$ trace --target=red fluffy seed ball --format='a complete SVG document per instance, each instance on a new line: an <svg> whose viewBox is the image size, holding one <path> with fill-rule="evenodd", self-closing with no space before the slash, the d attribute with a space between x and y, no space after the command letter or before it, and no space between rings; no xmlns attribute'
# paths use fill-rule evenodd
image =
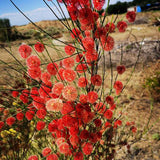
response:
<svg viewBox="0 0 160 160"><path fill-rule="evenodd" d="M35 108L36 106L36 109L44 109L45 105L45 99L40 97L35 97L33 100L33 104Z"/></svg>
<svg viewBox="0 0 160 160"><path fill-rule="evenodd" d="M62 93L63 97L69 101L73 101L77 98L78 94L76 88L75 87L70 85L71 86L65 86L63 90L62 89Z"/></svg>
<svg viewBox="0 0 160 160"><path fill-rule="evenodd" d="M35 112L31 110L30 110L26 112L25 116L27 119L29 121L33 119Z"/></svg>
<svg viewBox="0 0 160 160"><path fill-rule="evenodd" d="M106 30L105 27L97 27L96 31L95 32L95 36L96 38L100 38L101 36L106 34Z"/></svg>
<svg viewBox="0 0 160 160"><path fill-rule="evenodd" d="M90 143L86 143L82 149L82 150L85 155L90 155L91 154L93 149L93 145Z"/></svg>
<svg viewBox="0 0 160 160"><path fill-rule="evenodd" d="M48 156L51 152L52 150L48 147L47 147L43 149L42 152L43 157L44 157Z"/></svg>
<svg viewBox="0 0 160 160"><path fill-rule="evenodd" d="M113 115L113 112L111 110L107 110L104 114L104 117L107 119L111 119Z"/></svg>
<svg viewBox="0 0 160 160"><path fill-rule="evenodd" d="M56 131L58 127L57 123L52 121L52 122L48 124L48 131L51 132L55 132Z"/></svg>
<svg viewBox="0 0 160 160"><path fill-rule="evenodd" d="M93 91L89 91L91 92L88 92L87 97L88 95L88 102L92 104L96 102L98 98L98 96L97 92Z"/></svg>
<svg viewBox="0 0 160 160"><path fill-rule="evenodd" d="M58 160L58 156L54 153L52 154L51 154L48 156L47 156L46 160Z"/></svg>
<svg viewBox="0 0 160 160"><path fill-rule="evenodd" d="M85 6L90 7L90 1L88 0L80 0L79 2L81 6L85 7L87 7Z"/></svg>
<svg viewBox="0 0 160 160"><path fill-rule="evenodd" d="M28 103L28 96L26 96L22 94L19 96L19 99L24 103Z"/></svg>
<svg viewBox="0 0 160 160"><path fill-rule="evenodd" d="M84 158L83 153L81 152L75 152L73 156L74 160L83 160Z"/></svg>
<svg viewBox="0 0 160 160"><path fill-rule="evenodd" d="M105 0L93 0L94 8L97 10L101 10L105 3Z"/></svg>
<svg viewBox="0 0 160 160"><path fill-rule="evenodd" d="M130 128L133 133L136 133L137 132L137 128L134 126L133 126Z"/></svg>
<svg viewBox="0 0 160 160"><path fill-rule="evenodd" d="M91 77L91 83L96 86L101 86L102 82L101 76L99 75L95 75Z"/></svg>
<svg viewBox="0 0 160 160"><path fill-rule="evenodd" d="M47 71L52 75L56 75L58 71L58 65L55 63L49 63L47 66Z"/></svg>
<svg viewBox="0 0 160 160"><path fill-rule="evenodd" d="M67 9L71 18L73 21L77 20L78 16L78 9L72 4L68 6L67 5Z"/></svg>
<svg viewBox="0 0 160 160"><path fill-rule="evenodd" d="M59 96L62 94L62 89L63 91L64 86L62 82L57 82L59 83L55 83L52 89L52 93L53 93Z"/></svg>
<svg viewBox="0 0 160 160"><path fill-rule="evenodd" d="M62 64L64 68L69 69L73 67L74 67L75 62L73 57L71 57L63 59Z"/></svg>
<svg viewBox="0 0 160 160"><path fill-rule="evenodd" d="M51 92L51 88L50 84L48 85L49 84L44 84L44 85L40 87L38 91L39 91L40 97L44 98L48 97L50 92ZM49 83L50 83L50 82L49 81ZM45 85L46 85L46 86L45 87Z"/></svg>
<svg viewBox="0 0 160 160"><path fill-rule="evenodd" d="M102 46L105 51L109 51L113 49L114 45L114 39L110 36L103 35L102 37L101 35L101 38Z"/></svg>
<svg viewBox="0 0 160 160"><path fill-rule="evenodd" d="M115 82L113 88L114 86L114 89L118 90L122 90L123 89L123 85L121 81L117 81Z"/></svg>
<svg viewBox="0 0 160 160"><path fill-rule="evenodd" d="M83 140L87 140L89 138L90 134L88 130L82 130L80 134L80 139Z"/></svg>
<svg viewBox="0 0 160 160"><path fill-rule="evenodd" d="M24 114L20 112L21 113L17 113L16 117L18 121L19 121L23 120L24 116Z"/></svg>
<svg viewBox="0 0 160 160"><path fill-rule="evenodd" d="M41 71L40 67L35 67L33 68L29 68L28 70L28 74L31 78L36 79L41 77Z"/></svg>
<svg viewBox="0 0 160 160"><path fill-rule="evenodd" d="M14 117L10 117L6 119L6 121L7 125L12 126L15 122L16 119Z"/></svg>
<svg viewBox="0 0 160 160"><path fill-rule="evenodd" d="M37 42L34 46L36 51L40 53L43 52L45 47L44 46L41 42Z"/></svg>
<svg viewBox="0 0 160 160"><path fill-rule="evenodd" d="M38 160L38 156L34 155L32 155L27 159L30 160Z"/></svg>
<svg viewBox="0 0 160 160"><path fill-rule="evenodd" d="M85 33L86 37L90 37L91 36L91 32L88 30L86 30Z"/></svg>
<svg viewBox="0 0 160 160"><path fill-rule="evenodd" d="M18 97L19 93L18 91L12 91L12 95L14 98Z"/></svg>
<svg viewBox="0 0 160 160"><path fill-rule="evenodd" d="M95 23L97 21L99 17L99 14L97 12L93 11L93 18Z"/></svg>
<svg viewBox="0 0 160 160"><path fill-rule="evenodd" d="M79 131L78 127L70 127L69 130L69 134L72 136L77 136L79 132Z"/></svg>
<svg viewBox="0 0 160 160"><path fill-rule="evenodd" d="M65 154L69 152L69 144L65 142L64 142L58 146L59 148L59 152L63 154Z"/></svg>
<svg viewBox="0 0 160 160"><path fill-rule="evenodd" d="M30 56L32 51L31 47L25 44L22 44L19 48L19 52L22 58L26 59L26 58Z"/></svg>
<svg viewBox="0 0 160 160"><path fill-rule="evenodd" d="M75 120L77 119L69 115L64 115L62 118L62 122L65 127L71 127L75 126L77 121Z"/></svg>
<svg viewBox="0 0 160 160"><path fill-rule="evenodd" d="M76 72L74 70L70 69L66 69L63 73L64 80L65 79L67 82L71 82L75 80L76 76Z"/></svg>
<svg viewBox="0 0 160 160"><path fill-rule="evenodd" d="M107 24L106 24L105 28L107 33L108 31L110 33L114 32L115 28L115 27L114 23L109 23Z"/></svg>
<svg viewBox="0 0 160 160"><path fill-rule="evenodd" d="M36 129L40 131L40 130L44 129L45 126L45 122L41 121L38 121L36 127Z"/></svg>
<svg viewBox="0 0 160 160"><path fill-rule="evenodd" d="M78 80L78 87L82 87L83 88L87 86L88 82L88 80L84 77L80 77Z"/></svg>
<svg viewBox="0 0 160 160"><path fill-rule="evenodd" d="M87 37L82 40L82 41L84 48L88 51L92 51L94 48L94 41L91 37Z"/></svg>
<svg viewBox="0 0 160 160"><path fill-rule="evenodd" d="M68 44L70 45L66 45L65 48L65 53L68 55L72 55L75 51L75 49L72 44Z"/></svg>
<svg viewBox="0 0 160 160"><path fill-rule="evenodd" d="M79 98L80 103L84 104L87 103L88 97L87 95L83 94L81 94Z"/></svg>
<svg viewBox="0 0 160 160"><path fill-rule="evenodd" d="M64 141L65 143L65 138L61 137L59 138L57 138L55 143L57 143L55 144L59 147Z"/></svg>
<svg viewBox="0 0 160 160"><path fill-rule="evenodd" d="M0 121L0 131L4 125L4 122L2 121Z"/></svg>
<svg viewBox="0 0 160 160"><path fill-rule="evenodd" d="M133 11L128 11L126 15L126 17L129 23L130 22L134 22L136 17L136 13Z"/></svg>
<svg viewBox="0 0 160 160"><path fill-rule="evenodd" d="M100 127L102 123L103 122L99 119L94 120L94 123L96 127Z"/></svg>
<svg viewBox="0 0 160 160"><path fill-rule="evenodd" d="M56 129L60 130L63 130L64 128L63 122L62 119L58 119L57 124L58 128ZM59 132L58 134L56 131L57 137L58 137ZM63 133L65 134L64 131Z"/></svg>
<svg viewBox="0 0 160 160"><path fill-rule="evenodd" d="M63 107L63 103L61 99L57 98L53 99L51 99L46 102L46 107L47 111L53 111L57 112L61 111Z"/></svg>
<svg viewBox="0 0 160 160"><path fill-rule="evenodd" d="M76 135L72 136L71 136L69 140L70 140L71 145L76 147L79 143L80 145L80 140L78 136Z"/></svg>
<svg viewBox="0 0 160 160"><path fill-rule="evenodd" d="M92 63L93 61L97 61L98 59L98 53L94 50L91 51L93 52L88 51L90 52L86 52L85 56L87 63Z"/></svg>
<svg viewBox="0 0 160 160"><path fill-rule="evenodd" d="M47 113L46 110L42 109L40 109L36 112L36 116L40 119L44 119Z"/></svg>
<svg viewBox="0 0 160 160"><path fill-rule="evenodd" d="M127 23L123 21L121 21L117 23L117 27L120 33L121 32L125 32L127 27Z"/></svg>
<svg viewBox="0 0 160 160"><path fill-rule="evenodd" d="M40 58L39 60L38 56L34 55L30 55L27 59L26 62L28 67L30 68L39 67L41 63Z"/></svg>
<svg viewBox="0 0 160 160"><path fill-rule="evenodd" d="M82 31L85 27L85 31L87 26L87 28L91 26L92 26L93 22L94 22L93 15L93 11L90 9L92 8L86 7L82 8L80 8L79 11L78 16L79 22L80 20ZM88 0L84 0L86 1Z"/></svg>
<svg viewBox="0 0 160 160"><path fill-rule="evenodd" d="M98 140L97 133L90 133L89 141L92 143L96 143Z"/></svg>
<svg viewBox="0 0 160 160"><path fill-rule="evenodd" d="M39 96L39 93L37 88L35 87L33 87L30 92L30 96L34 99L34 98Z"/></svg>
<svg viewBox="0 0 160 160"><path fill-rule="evenodd" d="M41 74L41 80L45 83L46 83L51 79L51 75L47 72L45 72Z"/></svg>
<svg viewBox="0 0 160 160"><path fill-rule="evenodd" d="M69 101L65 103L63 103L63 107L61 111L62 114L65 115L71 113L74 109L74 107L70 101Z"/></svg>
<svg viewBox="0 0 160 160"><path fill-rule="evenodd" d="M117 70L118 74L123 74L124 73L126 69L124 65L119 65L121 66L117 66Z"/></svg>
<svg viewBox="0 0 160 160"><path fill-rule="evenodd" d="M61 81L63 81L64 80L63 73L65 69L64 68L60 68L58 71L57 75L57 79Z"/></svg>
<svg viewBox="0 0 160 160"><path fill-rule="evenodd" d="M107 96L106 99L107 104L113 105L114 103L114 98L111 96Z"/></svg>

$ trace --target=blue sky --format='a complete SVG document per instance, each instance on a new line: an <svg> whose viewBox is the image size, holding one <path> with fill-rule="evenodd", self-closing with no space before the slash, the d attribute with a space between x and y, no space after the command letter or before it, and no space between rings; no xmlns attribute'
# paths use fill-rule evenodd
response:
<svg viewBox="0 0 160 160"><path fill-rule="evenodd" d="M43 20L53 20L57 18L50 12L50 11L46 6L43 0L13 0L14 3L29 17L35 22ZM29 22L24 16L20 14L16 8L14 7L10 1L11 0L0 0L0 18L9 18L11 23L11 25L21 25L29 23ZM133 1L131 0L110 0L110 4L113 4L117 2L118 1L124 2L125 1ZM63 10L67 13L64 6L62 6ZM51 5L53 10L55 11L56 9ZM57 10L56 13L58 14Z"/></svg>

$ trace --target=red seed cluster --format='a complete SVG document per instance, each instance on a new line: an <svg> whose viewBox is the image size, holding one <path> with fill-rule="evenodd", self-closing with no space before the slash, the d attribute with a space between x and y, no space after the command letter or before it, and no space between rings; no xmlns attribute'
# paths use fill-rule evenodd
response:
<svg viewBox="0 0 160 160"><path fill-rule="evenodd" d="M75 160L82 160L87 157L94 156L92 159L99 159L98 155L93 155L100 152L103 144L107 145L108 141L112 142L112 139L117 132L116 130L120 128L123 124L122 120L116 118L115 115L116 108L118 108L115 97L121 93L124 88L123 83L117 79L111 83L110 92L108 89L108 82L105 73L105 66L101 69L104 69L102 73L98 70L100 66L99 60L114 49L115 41L112 35L114 31L125 32L127 28L127 23L122 20L117 23L116 21L102 21L106 13L100 14L106 1L104 0L92 0L92 4L90 0L58 0L57 3L64 3L67 9L73 24L73 28L69 28L71 40L69 42L64 42L64 47L61 53L65 55L56 61L54 55L50 55L46 62L39 57L40 53L44 52L45 46L42 42L37 42L34 46L34 53L29 45L23 44L18 49L21 57L25 59L27 68L25 74L29 80L23 85L24 90L17 87L14 87L11 92L12 98L16 99L13 104L15 104L19 107L16 111L15 115L11 117L9 110L1 107L0 110L6 119L5 122L0 121L0 133L5 126L9 127L13 127L26 121L29 123L33 121L35 122L35 132L46 133L47 137L50 133L55 146L51 148L47 147L42 149L41 158L48 160L57 160L63 157L68 158L72 157ZM126 17L129 22L134 22L136 16L135 12L127 12ZM127 122L126 125L132 133L136 133L137 129L133 123ZM120 65L115 69L119 75L124 73L126 69L124 65ZM106 159L113 159L115 149L107 155ZM38 160L38 155L30 155L27 160ZM100 149L100 150L96 150L97 143Z"/></svg>
<svg viewBox="0 0 160 160"><path fill-rule="evenodd" d="M128 11L126 15L127 20L130 22L134 22L136 17L136 13L133 11Z"/></svg>

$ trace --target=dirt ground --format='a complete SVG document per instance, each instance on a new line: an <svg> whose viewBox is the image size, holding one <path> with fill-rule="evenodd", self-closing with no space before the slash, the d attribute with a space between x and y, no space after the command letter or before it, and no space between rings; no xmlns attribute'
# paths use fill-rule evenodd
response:
<svg viewBox="0 0 160 160"><path fill-rule="evenodd" d="M141 45L143 49L141 55L134 73L123 94L121 99L119 103L121 106L126 105L127 107L128 116L140 125L140 130L146 124L148 119L150 115L151 99L151 95L149 94L148 90L143 87L145 83L146 78L152 75L157 71L160 70L160 33L158 30L158 26L155 26L154 23L156 17L160 17L160 12L138 13L136 22L134 24L130 25L125 33L118 33L118 31L112 34L116 42L115 49L113 52L113 67L115 67L119 61L119 56L123 48L124 60L123 62L127 67L125 74L119 77L119 80L126 82L127 81L132 70L139 50L138 49ZM131 154L122 153L121 149L117 154L116 160L160 160L160 139L159 141L152 138L154 134L160 134L160 102L153 102L153 108L152 115L149 127L153 126L151 129L141 142L135 143L131 148ZM21 59L19 55L18 50L19 45L23 43L33 44L37 41L34 40L19 40L11 43L12 52L17 59ZM62 56L60 55L65 55L63 50L56 53L56 50L49 46L48 45L47 49L54 61ZM5 49L1 48L0 49L1 60L8 62L14 61L14 59L7 53ZM42 27L47 27L47 25L54 25L59 27L59 22L55 21L53 22L47 21L36 23ZM17 27L20 30L26 30L34 27L30 23L29 25ZM69 38L69 34L65 34L59 39L67 42ZM57 41L55 45L60 45L65 46ZM4 71L1 66L0 71L1 73ZM9 46L5 48L9 50ZM137 45L135 50L134 45ZM1 76L1 81L3 77L1 74ZM43 41L45 42L45 38ZM43 54L47 54L46 52Z"/></svg>
<svg viewBox="0 0 160 160"><path fill-rule="evenodd" d="M159 129L160 121L159 119L160 115L160 103L154 101L153 104L153 109L151 114L152 101L151 96L147 89L143 87L145 83L146 78L147 78L153 75L153 73L160 69L160 61L156 61L158 62L152 62L148 63L144 68L142 65L138 65L130 81L125 89L123 94L121 98L120 99L120 106L124 106L124 104L127 108L125 112L127 113L127 117L135 121L139 129L139 131L143 130L146 125L148 122L149 117L151 116L151 118L149 124L149 131L144 136L141 141L138 142L132 145L131 146L131 154L125 153L127 152L122 152L122 150L117 153L117 157L116 160L159 160L160 158L160 141L153 138L155 134L159 135L160 133L160 127ZM119 79L123 82L126 81L127 74L129 75L131 71L131 68L128 68L125 74Z"/></svg>

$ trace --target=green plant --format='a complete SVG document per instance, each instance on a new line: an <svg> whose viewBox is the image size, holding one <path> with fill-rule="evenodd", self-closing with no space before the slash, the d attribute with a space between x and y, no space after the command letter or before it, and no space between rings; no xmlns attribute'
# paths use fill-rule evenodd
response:
<svg viewBox="0 0 160 160"><path fill-rule="evenodd" d="M160 134L159 133L155 133L152 135L152 139L158 141L160 140Z"/></svg>
<svg viewBox="0 0 160 160"><path fill-rule="evenodd" d="M157 71L154 75L146 79L145 86L148 90L149 91L152 98L156 101L160 101L160 71Z"/></svg>

